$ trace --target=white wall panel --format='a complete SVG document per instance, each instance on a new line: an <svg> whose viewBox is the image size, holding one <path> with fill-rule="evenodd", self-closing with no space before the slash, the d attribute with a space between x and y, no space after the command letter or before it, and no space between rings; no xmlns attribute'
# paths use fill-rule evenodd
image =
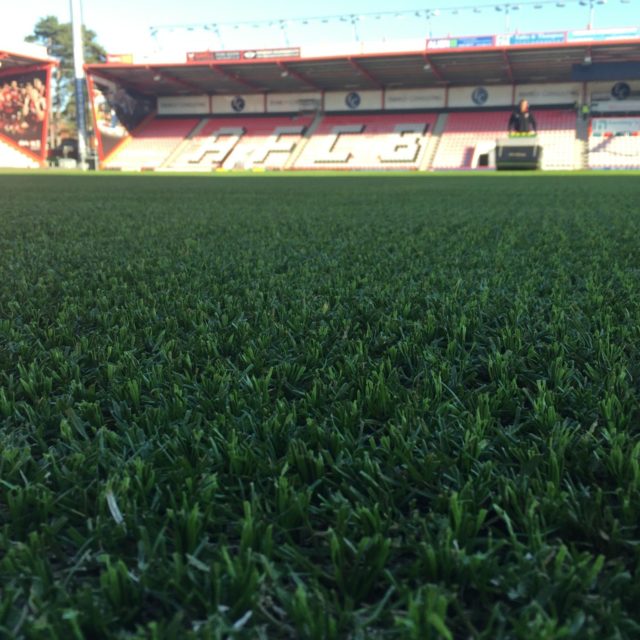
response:
<svg viewBox="0 0 640 640"><path fill-rule="evenodd" d="M455 87L450 89L449 94L449 108L472 108L503 107L512 105L512 92L513 90L511 85L491 85L483 86L482 85L467 87Z"/></svg>
<svg viewBox="0 0 640 640"><path fill-rule="evenodd" d="M306 109L320 108L322 105L322 96L321 92L306 92L304 93L271 93L267 95L267 112L274 113L297 112Z"/></svg>
<svg viewBox="0 0 640 640"><path fill-rule="evenodd" d="M265 99L263 94L250 94L246 95L238 95L216 96L212 96L212 111L214 115L233 114L249 114L264 113L265 108Z"/></svg>
<svg viewBox="0 0 640 640"><path fill-rule="evenodd" d="M560 83L558 84L532 84L520 85L516 87L516 102L522 99L526 99L532 106L537 105L570 104L581 100L582 86L580 83Z"/></svg>
<svg viewBox="0 0 640 640"><path fill-rule="evenodd" d="M348 111L381 110L383 103L383 92L375 90L367 90L363 91L326 92L325 96L325 111Z"/></svg>
<svg viewBox="0 0 640 640"><path fill-rule="evenodd" d="M440 109L445 107L445 88L439 89L399 89L387 90L385 93L385 110L414 109Z"/></svg>
<svg viewBox="0 0 640 640"><path fill-rule="evenodd" d="M177 115L200 114L208 114L210 111L209 95L197 95L195 96L159 96L157 103L158 115Z"/></svg>

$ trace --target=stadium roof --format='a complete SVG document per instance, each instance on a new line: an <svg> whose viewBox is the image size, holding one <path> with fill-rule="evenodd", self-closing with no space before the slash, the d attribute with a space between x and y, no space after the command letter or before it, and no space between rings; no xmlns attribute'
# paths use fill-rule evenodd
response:
<svg viewBox="0 0 640 640"><path fill-rule="evenodd" d="M87 72L148 95L228 94L241 93L359 90L387 88L421 88L463 85L575 81L575 67L581 65L601 65L620 63L640 65L640 39L601 43L564 43L513 47L497 46L433 50L360 54L303 58L294 49L282 50L279 56L261 58L254 52L236 52L236 59L223 59L225 52L204 52L192 55L192 60L184 63L108 63L87 65Z"/></svg>
<svg viewBox="0 0 640 640"><path fill-rule="evenodd" d="M59 64L58 61L47 56L46 48L26 43L22 44L5 49L0 46L0 72L10 68L13 72L20 71L20 67L28 68L38 64Z"/></svg>

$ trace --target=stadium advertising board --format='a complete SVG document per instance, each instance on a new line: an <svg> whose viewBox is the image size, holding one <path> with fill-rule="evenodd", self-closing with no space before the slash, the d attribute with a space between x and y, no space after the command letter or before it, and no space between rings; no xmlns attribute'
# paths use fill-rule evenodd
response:
<svg viewBox="0 0 640 640"><path fill-rule="evenodd" d="M594 100L591 104L591 111L598 113L623 113L640 111L640 98L636 98L621 102L614 100Z"/></svg>
<svg viewBox="0 0 640 640"><path fill-rule="evenodd" d="M209 114L211 110L209 95L196 95L194 96L164 96L158 97L157 111L159 115L178 115L201 114Z"/></svg>
<svg viewBox="0 0 640 640"><path fill-rule="evenodd" d="M39 70L26 73L11 75L3 75L0 79L0 134L12 145L35 156L40 160L44 159L46 152L48 97L49 90L46 70Z"/></svg>
<svg viewBox="0 0 640 640"><path fill-rule="evenodd" d="M102 78L94 78L89 75L89 84L98 151L100 160L106 158L143 120L155 110L155 99L138 95L117 84Z"/></svg>
<svg viewBox="0 0 640 640"><path fill-rule="evenodd" d="M548 33L533 33L515 34L503 36L496 36L496 46L525 46L538 45L561 44L566 42L566 32L550 32Z"/></svg>
<svg viewBox="0 0 640 640"><path fill-rule="evenodd" d="M134 59L133 54L106 54L106 62L114 64L134 64Z"/></svg>
<svg viewBox="0 0 640 640"><path fill-rule="evenodd" d="M517 34L507 34L492 36L481 36L427 39L427 50L441 50L486 47L508 47L546 45L582 42L601 42L632 39L640 39L640 27L596 30L581 30L566 32L540 32Z"/></svg>
<svg viewBox="0 0 640 640"><path fill-rule="evenodd" d="M445 38L427 39L427 49L433 50L436 49L452 49L473 48L490 47L494 46L495 40L495 36L492 35L488 36L472 36L452 38Z"/></svg>
<svg viewBox="0 0 640 640"><path fill-rule="evenodd" d="M532 105L572 105L581 99L581 85L578 83L561 83L557 84L537 84L517 85L515 96L517 102L523 99L528 101Z"/></svg>
<svg viewBox="0 0 640 640"><path fill-rule="evenodd" d="M363 91L343 91L327 92L325 95L325 111L350 111L379 110L383 107L383 92L375 90L367 90Z"/></svg>
<svg viewBox="0 0 640 640"><path fill-rule="evenodd" d="M385 91L385 96L384 109L389 110L418 109L441 109L445 107L446 92L442 87L435 89L394 89Z"/></svg>
<svg viewBox="0 0 640 640"><path fill-rule="evenodd" d="M264 94L249 94L245 95L236 95L212 96L212 113L217 115L248 114L257 114L265 112L265 98Z"/></svg>
<svg viewBox="0 0 640 640"><path fill-rule="evenodd" d="M301 54L300 48L296 47L288 47L284 48L218 51L187 52L187 62L207 62L255 60L261 60L288 58L300 58Z"/></svg>
<svg viewBox="0 0 640 640"><path fill-rule="evenodd" d="M501 107L512 105L512 86L505 86L494 85L490 86L462 87L454 87L449 90L449 107L454 108L472 108Z"/></svg>
<svg viewBox="0 0 640 640"><path fill-rule="evenodd" d="M322 107L322 94L319 92L292 93L276 94L267 94L266 103L267 112L272 113L287 113L305 111L315 111Z"/></svg>
<svg viewBox="0 0 640 640"><path fill-rule="evenodd" d="M592 133L596 135L604 135L608 134L615 135L636 135L640 134L640 117L607 117L603 118L592 118Z"/></svg>
<svg viewBox="0 0 640 640"><path fill-rule="evenodd" d="M607 29L599 30L588 30L570 31L567 35L567 42L602 42L619 40L636 39L640 39L640 28L634 27L630 28Z"/></svg>

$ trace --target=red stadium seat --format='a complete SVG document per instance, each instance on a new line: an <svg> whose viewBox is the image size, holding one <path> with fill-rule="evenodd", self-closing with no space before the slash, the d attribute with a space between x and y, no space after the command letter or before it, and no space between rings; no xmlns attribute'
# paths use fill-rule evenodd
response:
<svg viewBox="0 0 640 640"><path fill-rule="evenodd" d="M439 145L433 164L434 169L468 169L477 168L477 151L480 147L483 150L493 147L496 140L506 137L509 112L503 111L477 113L453 113L448 115L447 124ZM538 139L543 148L543 169L574 169L576 164L576 118L574 110L538 110L535 114L538 125Z"/></svg>
<svg viewBox="0 0 640 640"><path fill-rule="evenodd" d="M437 119L437 114L421 114L339 115L326 115L295 164L295 169L418 169L425 153L430 133Z"/></svg>
<svg viewBox="0 0 640 640"><path fill-rule="evenodd" d="M291 116L184 118L155 118L138 130L105 161L106 168L193 171L248 169L278 169L413 170L426 169L428 145L439 114L432 113L394 114L393 113L325 115L311 137L306 137L314 119L313 115ZM431 166L436 169L477 169L479 155L493 149L496 140L505 136L509 113L505 111L450 113ZM538 138L544 148L543 169L571 169L576 167L576 116L571 110L541 110L536 113L539 129Z"/></svg>
<svg viewBox="0 0 640 640"><path fill-rule="evenodd" d="M105 168L118 168L124 170L157 169L195 127L199 123L199 119L165 119L155 118L137 130L134 130L133 135L112 153L106 160L104 164Z"/></svg>
<svg viewBox="0 0 640 640"><path fill-rule="evenodd" d="M202 128L180 148L178 152L165 164L165 168L173 170L206 171L217 169L283 169L303 138L304 134L311 124L314 116L268 116L266 117L221 117L206 119L202 124Z"/></svg>

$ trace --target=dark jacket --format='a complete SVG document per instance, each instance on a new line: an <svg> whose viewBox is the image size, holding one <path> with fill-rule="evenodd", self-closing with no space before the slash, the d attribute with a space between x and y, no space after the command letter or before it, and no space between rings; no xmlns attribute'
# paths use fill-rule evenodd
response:
<svg viewBox="0 0 640 640"><path fill-rule="evenodd" d="M510 132L526 133L533 132L537 132L537 124L533 115L530 111L522 112L518 109L512 113L508 124L508 128Z"/></svg>

